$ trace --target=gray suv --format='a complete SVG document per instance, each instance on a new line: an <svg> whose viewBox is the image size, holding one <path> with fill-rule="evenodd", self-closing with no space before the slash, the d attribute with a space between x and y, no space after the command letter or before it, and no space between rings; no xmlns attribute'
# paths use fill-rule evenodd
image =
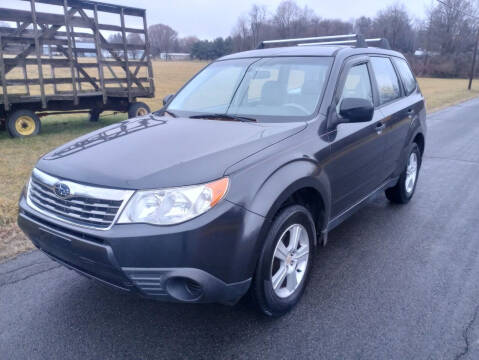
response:
<svg viewBox="0 0 479 360"><path fill-rule="evenodd" d="M165 98L164 107L156 113L124 121L83 136L43 156L38 162L20 200L19 225L37 247L54 260L84 275L121 290L156 299L191 303L214 302L233 304L247 294L264 314L277 317L288 311L299 301L312 268L315 248L326 243L329 232L362 206L375 194L383 191L391 202L406 204L413 198L425 145L426 117L424 99L406 60L400 53L357 43L350 45L333 44L325 43L254 50L223 57L206 67L174 95Z"/></svg>

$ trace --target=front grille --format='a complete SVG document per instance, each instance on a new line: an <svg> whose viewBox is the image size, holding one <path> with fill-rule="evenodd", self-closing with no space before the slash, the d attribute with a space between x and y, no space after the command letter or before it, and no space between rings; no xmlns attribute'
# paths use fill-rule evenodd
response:
<svg viewBox="0 0 479 360"><path fill-rule="evenodd" d="M28 195L28 199L38 210L58 219L82 226L100 229L107 229L112 226L125 200L131 196L131 191L108 189L93 187L59 179L46 174L36 169L35 168L30 181ZM55 193L55 184L61 183L66 184L70 190L69 196L62 198Z"/></svg>

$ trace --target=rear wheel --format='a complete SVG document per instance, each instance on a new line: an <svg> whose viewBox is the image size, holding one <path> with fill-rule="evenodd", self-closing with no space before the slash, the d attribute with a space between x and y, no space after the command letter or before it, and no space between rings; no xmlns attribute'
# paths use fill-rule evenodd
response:
<svg viewBox="0 0 479 360"><path fill-rule="evenodd" d="M409 202L413 196L415 191L420 168L421 162L421 153L417 144L413 143L410 147L407 164L405 168L401 174L397 184L393 187L386 190L385 192L386 196L392 203L405 204Z"/></svg>
<svg viewBox="0 0 479 360"><path fill-rule="evenodd" d="M268 234L259 259L251 290L252 299L261 312L269 316L280 316L291 310L302 296L313 261L313 252L315 228L310 212L304 206L294 205L282 210L275 219Z"/></svg>
<svg viewBox="0 0 479 360"><path fill-rule="evenodd" d="M146 115L150 113L151 111L149 107L149 106L142 102L134 102L129 105L128 114L128 118L133 118Z"/></svg>
<svg viewBox="0 0 479 360"><path fill-rule="evenodd" d="M41 123L39 118L33 111L27 110L20 110L12 112L8 117L7 120L7 129L11 137L17 137L19 138L33 136L38 134L41 127Z"/></svg>

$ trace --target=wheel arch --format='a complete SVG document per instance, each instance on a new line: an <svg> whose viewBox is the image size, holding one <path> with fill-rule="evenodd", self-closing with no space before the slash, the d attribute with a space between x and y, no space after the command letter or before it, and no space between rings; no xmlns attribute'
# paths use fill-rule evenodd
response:
<svg viewBox="0 0 479 360"><path fill-rule="evenodd" d="M282 208L291 204L299 204L304 206L310 210L315 221L316 231L318 235L326 228L330 213L330 192L329 181L326 175L315 161L302 159L293 161L281 167L265 180L255 197L250 210L265 216L265 220L259 235L259 239L265 238L273 220ZM262 246L261 241L259 241L259 246Z"/></svg>
<svg viewBox="0 0 479 360"><path fill-rule="evenodd" d="M417 132L412 141L413 142L417 144L421 153L421 157L424 153L425 149L425 138L423 133L421 132Z"/></svg>

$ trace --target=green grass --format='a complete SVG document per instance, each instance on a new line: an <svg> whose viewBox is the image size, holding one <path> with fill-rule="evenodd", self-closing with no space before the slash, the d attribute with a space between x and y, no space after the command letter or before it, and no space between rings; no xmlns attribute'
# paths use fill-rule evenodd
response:
<svg viewBox="0 0 479 360"><path fill-rule="evenodd" d="M86 133L119 121L125 119L125 115L117 115L107 116L103 118L97 123L92 123L88 121L86 115L82 116L78 115L47 117L42 120L42 128L41 135L29 138L21 139L11 139L5 131L0 132L0 183L2 184L0 188L0 226L13 222L15 219L17 210L16 201L23 185L28 177L31 170L40 156L66 142Z"/></svg>

